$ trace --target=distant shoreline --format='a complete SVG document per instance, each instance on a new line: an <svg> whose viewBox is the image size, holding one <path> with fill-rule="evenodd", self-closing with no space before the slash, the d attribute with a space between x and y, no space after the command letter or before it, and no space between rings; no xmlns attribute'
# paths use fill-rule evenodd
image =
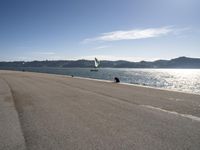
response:
<svg viewBox="0 0 200 150"><path fill-rule="evenodd" d="M180 57L175 59L167 60L146 61L135 62L125 61L124 60L114 61L100 60L100 68L143 68L158 69L156 68L163 69L172 69L170 68L179 69L200 69L200 58L199 58ZM74 61L68 60L58 60L52 61L46 60L48 61L32 61L28 62L22 61L4 62L0 62L0 68L5 67L14 67L12 68L19 67L50 67L69 68L93 68L94 66L94 61L88 60L78 60Z"/></svg>

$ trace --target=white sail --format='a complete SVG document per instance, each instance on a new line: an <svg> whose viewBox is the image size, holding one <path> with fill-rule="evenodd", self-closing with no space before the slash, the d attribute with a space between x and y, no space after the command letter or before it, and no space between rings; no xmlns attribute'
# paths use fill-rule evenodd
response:
<svg viewBox="0 0 200 150"><path fill-rule="evenodd" d="M100 64L100 62L96 57L95 59L95 67L98 68Z"/></svg>

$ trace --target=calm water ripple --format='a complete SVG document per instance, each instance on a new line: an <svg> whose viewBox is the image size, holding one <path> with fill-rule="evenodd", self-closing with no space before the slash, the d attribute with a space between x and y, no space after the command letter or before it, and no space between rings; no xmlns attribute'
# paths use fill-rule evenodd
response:
<svg viewBox="0 0 200 150"><path fill-rule="evenodd" d="M200 69L126 69L104 68L100 68L98 72L90 72L90 68L25 68L25 70L30 71L48 73L67 75L71 75L90 78L108 80L113 80L114 77L118 77L121 81L121 82L135 84L144 85L152 87L156 87L166 89L170 89L185 92L200 94ZM17 70L22 70L22 68L18 68Z"/></svg>

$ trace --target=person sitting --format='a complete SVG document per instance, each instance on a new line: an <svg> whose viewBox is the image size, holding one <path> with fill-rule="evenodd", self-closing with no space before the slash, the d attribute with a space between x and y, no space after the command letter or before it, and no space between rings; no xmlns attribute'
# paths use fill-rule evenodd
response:
<svg viewBox="0 0 200 150"><path fill-rule="evenodd" d="M114 80L115 83L119 83L120 82L119 78L115 77Z"/></svg>

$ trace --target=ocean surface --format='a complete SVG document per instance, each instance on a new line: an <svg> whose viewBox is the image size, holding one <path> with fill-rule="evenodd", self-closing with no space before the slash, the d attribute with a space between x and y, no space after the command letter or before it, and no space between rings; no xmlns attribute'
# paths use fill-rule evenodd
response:
<svg viewBox="0 0 200 150"><path fill-rule="evenodd" d="M113 81L114 76L119 78L121 82L126 83L142 85L146 86L159 88L173 90L192 93L199 94L200 94L200 69L133 69L105 68L100 68L98 72L92 72L91 73L90 68L46 68L42 67L44 68L24 68L27 71L37 72L48 73L66 75L71 75L79 77L83 77L97 79L108 80ZM20 68L16 69L15 67L15 70L22 70L23 68Z"/></svg>

